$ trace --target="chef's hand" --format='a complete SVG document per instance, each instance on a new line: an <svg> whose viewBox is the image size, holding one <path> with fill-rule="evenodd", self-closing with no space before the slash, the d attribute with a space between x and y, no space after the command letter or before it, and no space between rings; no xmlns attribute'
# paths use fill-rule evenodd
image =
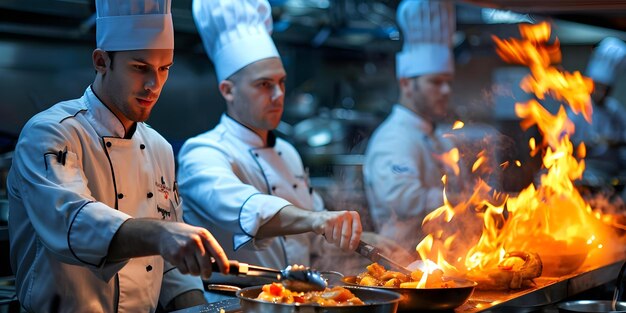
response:
<svg viewBox="0 0 626 313"><path fill-rule="evenodd" d="M210 232L204 228L192 226L187 224L175 222L166 222L166 231L162 232L160 238L160 253L163 258L178 268L180 272L184 274L201 275L204 279L208 279L212 273L212 257L218 265L222 273L227 274L229 269L229 263L225 253L222 248Z"/></svg>
<svg viewBox="0 0 626 313"><path fill-rule="evenodd" d="M229 264L226 255L221 247L208 230L182 223L145 218L129 218L121 225L115 234L109 246L107 260L113 262L123 261L130 258L154 255L160 255L183 273L189 273L195 275L201 275L207 279L212 273L212 258L214 258L222 273L229 273Z"/></svg>
<svg viewBox="0 0 626 313"><path fill-rule="evenodd" d="M357 247L361 237L362 231L362 227L359 214L355 211L322 211L320 212L315 212L317 217L313 225L314 232L324 235L326 240L345 250L355 250Z"/></svg>

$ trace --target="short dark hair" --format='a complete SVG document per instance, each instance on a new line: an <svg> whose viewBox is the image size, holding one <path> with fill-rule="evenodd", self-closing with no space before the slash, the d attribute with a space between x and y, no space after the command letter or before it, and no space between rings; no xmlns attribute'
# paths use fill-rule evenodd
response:
<svg viewBox="0 0 626 313"><path fill-rule="evenodd" d="M108 55L110 60L111 60L110 67L112 70L113 68L114 59L116 52L117 51L106 51Z"/></svg>

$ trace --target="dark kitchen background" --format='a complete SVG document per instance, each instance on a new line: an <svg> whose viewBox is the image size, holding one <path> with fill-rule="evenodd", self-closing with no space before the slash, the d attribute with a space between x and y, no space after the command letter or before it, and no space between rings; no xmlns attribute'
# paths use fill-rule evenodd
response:
<svg viewBox="0 0 626 313"><path fill-rule="evenodd" d="M274 29L273 37L282 56L288 76L284 116L278 132L296 146L310 170L313 184L324 197L328 208L367 210L361 183L362 154L371 133L385 117L397 99L395 72L395 53L401 49L402 37L395 23L395 11L399 0L269 0L273 7ZM501 38L519 37L518 23L549 21L562 49L562 69L583 72L594 45L609 35L626 41L626 0L456 0L457 29L455 40L456 73L450 112L450 122L459 119L467 124L462 141L469 146L480 145L489 137L494 160L515 159L530 164L527 147L528 133L522 132L513 108L514 103L530 99L518 86L527 69L504 63L496 54L491 35ZM15 142L22 126L33 115L62 100L78 98L95 77L90 55L95 46L95 6L92 0L0 0L0 228L6 225L7 212L5 182ZM218 92L213 67L205 52L191 15L191 0L173 0L172 4L175 32L175 62L164 90L148 123L165 137L177 151L186 139L215 126L224 108L224 102ZM493 178L493 183L502 190L516 191L528 185L534 174L532 166ZM6 253L8 234L1 232L0 276L11 276ZM621 76L612 95L626 104L626 77Z"/></svg>
<svg viewBox="0 0 626 313"><path fill-rule="evenodd" d="M366 205L360 184L362 155L370 133L384 118L397 98L395 74L395 53L401 49L402 38L395 23L395 11L399 0L270 0L273 7L274 37L282 56L288 75L284 117L278 132L296 145L310 171L316 188L324 195L329 207L362 207ZM492 135L494 160L515 159L530 164L526 142L530 135L521 131L512 104L529 98L518 86L520 78L526 74L526 69L504 63L496 54L491 35L501 38L519 37L518 23L548 21L552 24L553 35L559 38L563 56L562 67L567 71L584 70L594 44L609 35L626 40L626 1L559 0L549 1L477 0L463 1L457 0L457 30L455 37L456 74L451 104L450 121L457 119L466 123L464 142L471 146ZM10 154L21 127L31 116L61 100L78 98L94 78L90 55L95 45L95 4L88 0L0 0L0 133L0 172L5 173L10 163ZM159 101L148 123L168 139L176 151L187 138L212 128L217 122L224 106L211 63L205 53L191 15L191 0L177 0L172 3L176 40L175 64ZM525 169L512 169L514 180L495 177L492 183L504 190L515 191L527 186L533 176L533 165ZM621 79L614 89L614 96L623 102L626 98L626 79ZM5 194L0 187L0 198Z"/></svg>
<svg viewBox="0 0 626 313"><path fill-rule="evenodd" d="M274 38L281 53L288 75L284 117L278 132L296 145L310 171L316 188L326 197L328 207L366 207L360 183L362 154L372 131L384 118L397 98L395 74L395 53L401 49L402 37L395 23L395 11L399 0L273 0ZM479 0L456 0L457 30L455 37L456 74L450 111L450 121L461 120L467 124L463 139L469 147L488 137L495 141L494 160L517 159L530 165L526 143L530 134L521 131L512 104L530 98L517 86L527 69L504 63L496 54L491 35L501 38L519 37L518 23L549 21L562 49L562 68L568 71L584 71L594 44L609 35L626 40L626 1L558 0L549 1ZM24 123L34 114L62 100L78 98L95 77L90 56L95 44L95 4L88 0L0 0L0 154L0 173L6 175L15 141ZM191 0L177 0L172 3L176 40L175 64L157 106L148 122L171 142L176 152L186 139L214 127L224 107L211 62L206 55L191 15ZM515 191L527 186L534 174L531 166L513 173L514 180L495 177L494 182L502 190ZM622 78L614 89L614 97L626 103L626 79ZM3 178L0 198L5 196Z"/></svg>

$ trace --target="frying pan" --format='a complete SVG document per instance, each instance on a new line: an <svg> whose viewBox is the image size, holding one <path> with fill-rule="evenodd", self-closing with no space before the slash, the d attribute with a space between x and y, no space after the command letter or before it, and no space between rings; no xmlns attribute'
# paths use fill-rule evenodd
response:
<svg viewBox="0 0 626 313"><path fill-rule="evenodd" d="M255 299L262 291L262 286L256 286L240 289L236 294L240 301L243 312L248 313L313 313L361 313L365 312L372 313L395 313L398 308L398 304L402 296L394 291L355 286L344 286L348 289L355 295L365 302L365 305L342 306L327 306L273 303Z"/></svg>
<svg viewBox="0 0 626 313"><path fill-rule="evenodd" d="M399 311L406 311L442 310L449 310L457 308L467 301L472 294L477 284L477 283L469 280L457 278L453 278L457 287L443 288L410 288L388 287L370 287L382 290L387 290L396 292L402 294L402 299L399 304ZM356 276L345 276L342 280L347 286L358 286L356 283Z"/></svg>

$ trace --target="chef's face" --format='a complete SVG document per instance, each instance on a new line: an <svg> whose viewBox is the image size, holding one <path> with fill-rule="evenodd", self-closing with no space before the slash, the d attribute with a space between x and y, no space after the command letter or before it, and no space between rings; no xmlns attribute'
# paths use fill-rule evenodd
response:
<svg viewBox="0 0 626 313"><path fill-rule="evenodd" d="M278 125L282 116L284 100L286 73L279 58L273 57L255 62L245 67L227 79L220 83L220 90L227 103L227 113L233 118L258 133L262 133L271 130L275 129Z"/></svg>
<svg viewBox="0 0 626 313"><path fill-rule="evenodd" d="M451 91L451 87L452 75L450 74L440 73L442 74L432 74L424 75L408 79L407 83L408 93L408 97L413 108L419 115L430 121L435 122L440 121L446 117L448 109L448 103Z"/></svg>
<svg viewBox="0 0 626 313"><path fill-rule="evenodd" d="M102 76L101 85L98 96L113 112L122 122L127 130L133 123L146 121L159 96L168 77L170 67L173 63L173 49L148 49L146 50L120 51L115 52L112 58L108 53L101 50L104 66L96 68ZM97 61L94 51L94 64Z"/></svg>

